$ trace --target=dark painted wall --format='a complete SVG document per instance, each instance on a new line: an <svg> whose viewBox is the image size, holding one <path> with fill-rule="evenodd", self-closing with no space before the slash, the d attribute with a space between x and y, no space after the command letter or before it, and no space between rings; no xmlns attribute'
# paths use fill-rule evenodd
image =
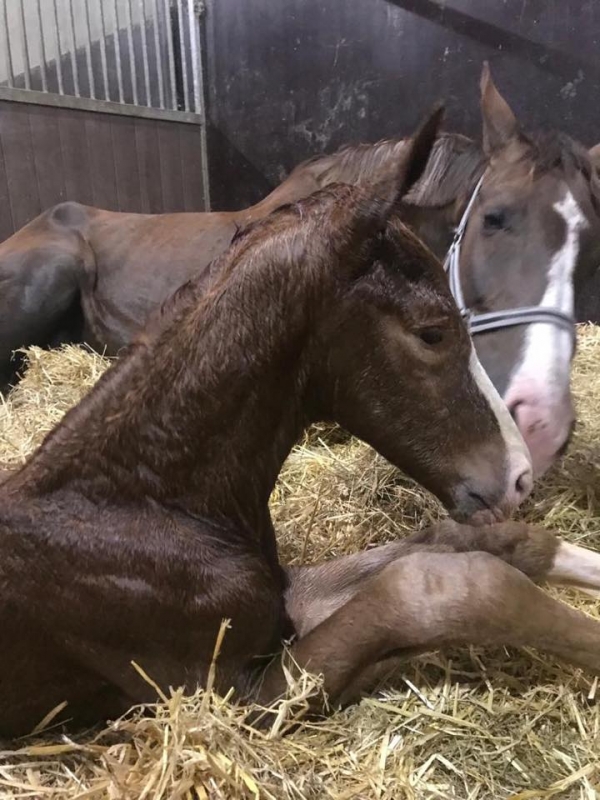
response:
<svg viewBox="0 0 600 800"><path fill-rule="evenodd" d="M600 141L600 1L594 0L332 0L208 0L205 22L209 116L209 155L212 205L214 209L240 207L258 199L297 163L312 154L333 150L347 141L369 141L407 133L436 99L446 99L448 109L447 128L479 136L478 82L483 59L490 59L495 80L521 120L529 126L557 126L589 145Z"/></svg>
<svg viewBox="0 0 600 800"><path fill-rule="evenodd" d="M176 211L204 211L200 153L200 130L198 125L169 121L162 121L20 103L0 101L0 242L49 207L66 199L113 210L157 213Z"/></svg>

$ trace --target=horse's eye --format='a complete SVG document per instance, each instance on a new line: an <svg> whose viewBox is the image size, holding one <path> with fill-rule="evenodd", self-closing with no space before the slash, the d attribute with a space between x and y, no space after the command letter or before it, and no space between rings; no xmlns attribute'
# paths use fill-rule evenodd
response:
<svg viewBox="0 0 600 800"><path fill-rule="evenodd" d="M432 346L439 344L444 340L444 330L439 327L432 326L420 330L418 334L420 339L426 344Z"/></svg>
<svg viewBox="0 0 600 800"><path fill-rule="evenodd" d="M504 211L499 210L486 213L484 216L484 229L487 231L503 230L506 226L506 216Z"/></svg>

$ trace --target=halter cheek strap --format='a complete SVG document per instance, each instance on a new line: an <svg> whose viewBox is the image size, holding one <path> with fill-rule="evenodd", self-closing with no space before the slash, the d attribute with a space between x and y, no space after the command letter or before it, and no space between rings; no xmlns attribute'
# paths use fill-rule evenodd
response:
<svg viewBox="0 0 600 800"><path fill-rule="evenodd" d="M576 335L574 318L556 307L527 306L482 313L472 312L465 302L460 279L460 250L471 211L482 186L484 175L482 175L475 187L463 214L444 262L444 268L448 276L450 290L467 325L471 335L522 325L541 323L553 324L567 330L575 341Z"/></svg>

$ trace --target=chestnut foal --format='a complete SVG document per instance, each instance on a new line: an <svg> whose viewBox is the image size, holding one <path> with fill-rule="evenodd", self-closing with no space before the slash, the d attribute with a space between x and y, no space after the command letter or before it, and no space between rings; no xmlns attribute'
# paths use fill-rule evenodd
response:
<svg viewBox="0 0 600 800"><path fill-rule="evenodd" d="M221 620L231 619L217 666L217 688L235 688L239 697L272 700L286 689L280 658L265 666L265 658L280 651L283 637L298 636L290 652L298 664L324 674L325 687L334 703L364 683L372 669L398 653L452 641L521 643L541 647L590 667L600 667L600 625L549 598L526 577L578 578L590 559L588 582L598 583L597 556L558 544L550 534L510 524L475 530L449 523L406 540L317 567L286 569L280 564L267 502L282 464L301 431L314 419L335 419L436 493L457 518L494 519L518 504L531 486L531 466L521 438L477 360L439 264L390 212L424 168L439 120L434 115L415 138L405 164L392 181L370 189L338 185L277 212L239 237L223 257L208 295L196 280L183 288L125 356L61 422L23 468L0 485L0 735L27 733L50 709L67 700L66 716L79 725L117 715L136 703L154 701L154 691L130 665L135 660L162 687L182 685L191 690L205 681Z"/></svg>

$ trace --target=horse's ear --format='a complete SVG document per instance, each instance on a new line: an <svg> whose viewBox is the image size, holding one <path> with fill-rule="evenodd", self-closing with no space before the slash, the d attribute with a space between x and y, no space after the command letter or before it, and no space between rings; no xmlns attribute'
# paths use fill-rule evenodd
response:
<svg viewBox="0 0 600 800"><path fill-rule="evenodd" d="M392 209L422 176L427 165L432 150L439 133L445 110L443 104L438 104L420 126L403 152L396 169L392 171L381 180L373 186L373 194L385 202L381 210L383 216L388 215Z"/></svg>
<svg viewBox="0 0 600 800"><path fill-rule="evenodd" d="M517 120L508 104L497 90L492 78L488 62L484 61L480 83L482 116L483 120L483 144L484 152L489 156L495 151L505 146L509 140L517 135L519 128Z"/></svg>
<svg viewBox="0 0 600 800"><path fill-rule="evenodd" d="M600 144L598 144L588 150L589 157L592 164L596 172L600 173Z"/></svg>

